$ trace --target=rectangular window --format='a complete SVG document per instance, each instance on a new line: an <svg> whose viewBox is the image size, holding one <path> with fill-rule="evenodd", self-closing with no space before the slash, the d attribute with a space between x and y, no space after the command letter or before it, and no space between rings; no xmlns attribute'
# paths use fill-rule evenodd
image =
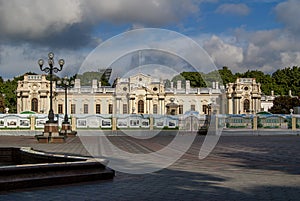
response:
<svg viewBox="0 0 300 201"><path fill-rule="evenodd" d="M63 112L63 104L58 104L58 114L62 114Z"/></svg>
<svg viewBox="0 0 300 201"><path fill-rule="evenodd" d="M208 106L207 105L203 105L202 107L202 111L204 114L208 114Z"/></svg>
<svg viewBox="0 0 300 201"><path fill-rule="evenodd" d="M84 114L88 114L88 104L84 104Z"/></svg>
<svg viewBox="0 0 300 201"><path fill-rule="evenodd" d="M71 114L75 114L76 112L76 105L75 104L71 104Z"/></svg>
<svg viewBox="0 0 300 201"><path fill-rule="evenodd" d="M157 114L158 108L157 109L157 104L154 104L153 107L153 114Z"/></svg>
<svg viewBox="0 0 300 201"><path fill-rule="evenodd" d="M108 110L109 114L113 114L113 104L109 104L109 106Z"/></svg>
<svg viewBox="0 0 300 201"><path fill-rule="evenodd" d="M179 105L179 114L183 114L183 105Z"/></svg>
<svg viewBox="0 0 300 201"><path fill-rule="evenodd" d="M195 111L195 105L192 104L191 107L191 111Z"/></svg>
<svg viewBox="0 0 300 201"><path fill-rule="evenodd" d="M123 114L128 114L128 108L127 104L123 104Z"/></svg>
<svg viewBox="0 0 300 201"><path fill-rule="evenodd" d="M101 105L100 104L96 104L96 114L101 114Z"/></svg>

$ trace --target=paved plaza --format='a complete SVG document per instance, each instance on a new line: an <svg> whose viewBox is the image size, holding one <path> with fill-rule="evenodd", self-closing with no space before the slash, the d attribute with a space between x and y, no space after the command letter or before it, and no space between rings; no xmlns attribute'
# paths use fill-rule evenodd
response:
<svg viewBox="0 0 300 201"><path fill-rule="evenodd" d="M222 136L212 153L206 158L202 160L198 159L199 151L205 136L198 136L187 153L174 164L167 168L157 172L140 175L134 175L117 172L114 180L91 182L17 190L0 193L0 200L57 200L70 200L74 201L79 200L93 201L100 200L214 200L300 200L300 136ZM54 153L90 156L78 137L68 138L66 144L38 144L34 137L26 136L0 136L0 147L14 147L29 146L37 150ZM166 145L172 140L172 136L163 136L147 142L139 143L128 137L110 137L111 142L127 151L156 150Z"/></svg>

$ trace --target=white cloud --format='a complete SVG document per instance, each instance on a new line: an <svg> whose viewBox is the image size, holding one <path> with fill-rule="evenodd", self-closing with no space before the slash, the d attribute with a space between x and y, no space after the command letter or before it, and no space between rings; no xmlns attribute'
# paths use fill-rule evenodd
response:
<svg viewBox="0 0 300 201"><path fill-rule="evenodd" d="M275 10L278 20L284 24L288 29L292 31L296 34L298 34L300 30L300 20L299 22L300 14L299 9L300 5L300 1L296 0L289 0L278 4L275 8Z"/></svg>
<svg viewBox="0 0 300 201"><path fill-rule="evenodd" d="M100 1L96 0L90 0L82 4L91 15L91 10L96 19L104 20L113 21L118 23L126 21L143 23L152 24L163 24L167 22L171 22L179 20L182 17L190 13L194 13L198 11L198 5L194 1L188 0L166 0L162 1L156 0L149 1L133 0L117 0L113 1L107 0Z"/></svg>
<svg viewBox="0 0 300 201"><path fill-rule="evenodd" d="M282 64L283 64L285 68L286 67L299 66L300 62L300 52L282 52L280 55Z"/></svg>
<svg viewBox="0 0 300 201"><path fill-rule="evenodd" d="M239 15L244 16L248 15L250 12L250 11L249 7L245 4L222 4L216 9L216 13L225 14Z"/></svg>
<svg viewBox="0 0 300 201"><path fill-rule="evenodd" d="M177 23L183 23L182 18L191 15L199 15L199 3L204 2L216 2L217 0L125 0L64 0L63 2L56 0L49 1L45 0L36 1L32 0L0 0L0 42L5 40L6 44L0 43L0 65L1 77L10 78L16 75L20 75L28 71L40 72L36 63L40 56L46 58L50 47L58 47L52 44L64 43L58 48L51 49L57 56L62 55L66 62L65 70L75 73L87 53L81 50L89 51L90 45L87 49L87 44L91 43L91 32L94 27L101 27L101 22L106 22L118 24L127 23L131 25L131 29ZM300 65L300 49L299 38L300 25L298 8L300 7L300 1L294 0L287 0L277 5L274 10L278 20L284 25L284 29L264 30L251 32L241 29L235 31L236 37L222 35L212 36L207 33L195 37L210 55L218 67L227 66L231 68L233 72L243 72L248 69L259 70L266 72L273 72L279 68L296 65ZM222 14L230 14L243 16L249 14L250 10L246 3L254 2L249 0L241 4L223 4L215 11ZM184 46L181 41L167 41L160 41L162 46L169 44L179 47ZM103 59L110 59L111 52L107 51ZM200 56L191 52L185 52L192 57ZM276 2L279 0L266 0L264 2ZM69 47L77 42L78 46ZM255 0L256 4L263 2ZM229 41L227 37L235 39ZM180 68L180 61L177 67ZM36 44L48 46L38 46Z"/></svg>
<svg viewBox="0 0 300 201"><path fill-rule="evenodd" d="M33 48L33 47L27 44L27 45L14 46L8 45L0 45L0 50L6 50L4 51L0 51L0 59L1 57L0 67L1 77L6 78L11 78L22 75L27 72L33 72L42 74L45 73L41 71L37 63L38 59L43 58L41 59L47 60L47 55L50 51L49 49L41 47L37 48L37 47ZM59 49L53 51L55 55L55 61L57 65L58 59L62 58L65 60L65 64L60 74L64 76L70 76L76 74L78 71L78 69L85 57L86 56L84 52L79 52L75 50L57 50ZM44 65L47 67L47 64Z"/></svg>
<svg viewBox="0 0 300 201"><path fill-rule="evenodd" d="M290 66L300 66L300 45L297 38L286 31L277 29L275 30L265 30L250 32L239 28L236 32L236 38L232 39L228 36L213 36L209 38L206 36L201 39L203 45L218 67L227 66L235 73L238 72L244 72L248 70L258 70L267 73L273 73L278 69Z"/></svg>
<svg viewBox="0 0 300 201"><path fill-rule="evenodd" d="M277 69L295 65L300 65L299 52L300 46L297 37L293 36L288 32L284 30L268 30L264 31L248 32L240 30L237 32L238 40L243 41L247 41L247 44L244 49L244 57L243 66L244 66L250 69L255 69L260 70L264 72L271 73L277 70Z"/></svg>
<svg viewBox="0 0 300 201"><path fill-rule="evenodd" d="M54 33L58 33L66 29L75 24L82 24L91 26L106 21L116 23L129 22L137 24L160 25L177 21L189 14L198 12L198 3L192 0L166 0L162 1L154 0L150 1L146 0L142 2L139 0L100 0L65 0L62 2L58 0L41 0L37 1L33 0L12 0L8 1L4 0L0 0L0 24L1 28L0 35L8 37L12 36L32 39L44 37Z"/></svg>
<svg viewBox="0 0 300 201"><path fill-rule="evenodd" d="M12 35L17 36L24 35L29 38L41 37L47 35L52 33L50 32L59 32L68 26L81 21L81 13L78 1L74 0L64 0L63 5L61 1L57 0L48 1L46 0L33 1L31 0L21 0L23 1L13 0L8 1L4 0L0 0L0 18L1 34L7 36Z"/></svg>
<svg viewBox="0 0 300 201"><path fill-rule="evenodd" d="M223 66L227 66L236 69L240 66L243 61L243 49L240 47L227 43L226 43L220 38L214 35L209 40L204 42L204 48L209 54L212 58L217 66L221 67Z"/></svg>
<svg viewBox="0 0 300 201"><path fill-rule="evenodd" d="M96 28L108 28L100 25L108 22L114 24L132 24L132 29L141 28L144 26L158 26L178 22L183 18L192 14L198 15L199 5L202 1L190 0L128 0L64 0L63 2L58 0L41 0L37 1L33 0L0 0L0 64L1 76L7 78L22 74L28 71L32 71L40 73L36 66L36 62L39 57L47 57L47 52L52 51L58 55L62 55L69 64L68 68L80 67L86 53L102 41L102 35L96 37L94 32ZM77 72L72 69L73 72Z"/></svg>

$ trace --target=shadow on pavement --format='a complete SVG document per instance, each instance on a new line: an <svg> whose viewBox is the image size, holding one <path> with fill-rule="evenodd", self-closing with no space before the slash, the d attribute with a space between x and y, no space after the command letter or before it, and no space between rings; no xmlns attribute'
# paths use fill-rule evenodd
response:
<svg viewBox="0 0 300 201"><path fill-rule="evenodd" d="M231 188L227 188L221 185L228 179L217 177L212 175L192 172L165 169L158 172L144 175L130 175L122 173L117 173L117 178L113 181L84 183L73 185L57 186L46 188L29 189L22 191L11 191L4 194L0 195L0 200L28 200L75 200L129 200L133 201L138 200L189 200L203 200L207 201L212 200L298 200L300 187L274 186L259 186L238 191Z"/></svg>
<svg viewBox="0 0 300 201"><path fill-rule="evenodd" d="M253 169L268 170L279 171L284 172L290 174L300 174L300 138L297 136L262 136L258 137L237 137L228 139L222 138L222 143L225 147L227 142L230 147L235 147L232 151L220 152L218 155L225 158L238 160L240 164L235 164L235 166L247 169Z"/></svg>

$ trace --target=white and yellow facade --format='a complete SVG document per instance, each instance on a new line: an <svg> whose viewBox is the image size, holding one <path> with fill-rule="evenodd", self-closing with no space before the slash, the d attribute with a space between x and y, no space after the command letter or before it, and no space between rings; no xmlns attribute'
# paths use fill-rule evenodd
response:
<svg viewBox="0 0 300 201"><path fill-rule="evenodd" d="M175 84L171 83L171 87L165 88L163 81L141 73L125 78L118 78L114 87L101 86L101 83L93 79L91 86L81 86L79 79L76 79L74 87L68 90L67 105L68 114L145 114L174 115L183 114L189 111L196 111L200 114L208 114L212 104L216 104L221 94L221 90L218 83L214 83L212 88L194 88L190 87L190 81L185 81L185 87L183 87L181 81L176 82L176 88L172 86ZM21 113L25 111L32 111L44 114L48 113L50 104L50 84L45 75L24 75L24 80L18 82L17 95L17 113ZM58 88L53 82L53 109L55 114L65 113L65 96L64 89Z"/></svg>
<svg viewBox="0 0 300 201"><path fill-rule="evenodd" d="M255 78L238 78L235 83L231 83L227 84L226 88L227 106L227 114L254 114L261 111L262 108L261 103L261 92L260 83L256 82Z"/></svg>

